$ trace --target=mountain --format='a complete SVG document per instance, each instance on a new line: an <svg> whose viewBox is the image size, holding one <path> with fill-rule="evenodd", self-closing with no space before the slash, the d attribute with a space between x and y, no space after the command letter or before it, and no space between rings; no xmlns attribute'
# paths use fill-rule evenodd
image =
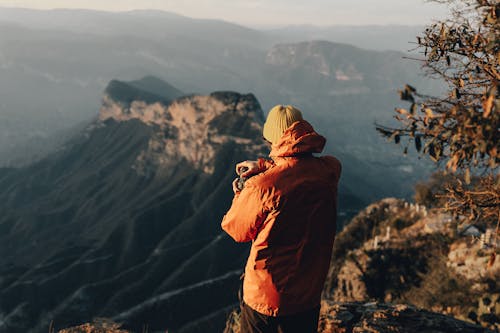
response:
<svg viewBox="0 0 500 333"><path fill-rule="evenodd" d="M0 13L0 136L0 165L15 167L28 164L54 150L77 131L75 127L86 126L98 113L100 97L108 82L114 79L123 82L146 76L143 81L129 87L147 91L155 96L143 97L150 101L160 99L162 92L168 91L167 101L182 96L182 92L208 94L212 91L247 91L257 95L264 111L277 104L294 104L304 111L305 116L328 140L326 153L337 155L344 163L343 186L346 190L343 205L349 212L346 221L363 206L387 196L410 197L414 183L426 176L433 165L412 155L402 156L403 148L397 150L374 131L374 122L393 124L391 109L402 105L396 91L406 83L411 83L429 94L439 94L439 85L421 78L418 62L404 59L405 54L393 51L375 51L324 40L288 43L279 36L219 21L193 19L169 13L152 11L136 11L121 13L70 10L38 11L1 8ZM165 87L154 78L168 78L177 87ZM125 97L134 100L139 91L122 91ZM377 40L377 29L365 28L373 34L370 39Z"/></svg>
<svg viewBox="0 0 500 333"><path fill-rule="evenodd" d="M268 101L272 94L281 100L298 106L319 132L328 137L326 152L338 156L345 166L341 182L348 188L350 193L365 205L388 196L393 196L409 198L413 192L413 185L431 171L433 165L413 154L403 155L403 148L398 149L381 137L374 129L374 123L395 124L391 111L395 106L408 107L399 101L396 89L402 87L408 82L414 82L418 87L425 83L418 75L418 64L406 61L401 53L364 50L353 46L325 41L312 41L290 44L277 44L266 53L266 74L272 87L266 92L259 93L258 97ZM440 87L437 82L426 82L427 90L437 93ZM363 206L352 207L349 200L340 205L356 211Z"/></svg>
<svg viewBox="0 0 500 333"><path fill-rule="evenodd" d="M350 149L330 151L343 154L344 160L353 160L363 167L381 164L389 166L399 157L398 168L409 170L415 161L404 161L392 147L379 154L382 141L373 130L373 122L391 118L390 110L399 105L397 91L404 83L412 83L420 88L429 86L419 75L420 70L417 62L403 59L405 53L369 51L370 44L340 37L349 35L348 31L353 31L371 43L401 40L414 40L412 27L379 27L340 28L336 34L302 34L298 28L289 34L298 36L294 39L267 31L260 31L221 21L195 19L160 11L135 11L118 13L81 10L32 10L0 7L0 155L0 166L16 166L37 160L60 145L64 133L75 127L88 124L98 112L101 93L112 79L124 81L151 75L174 82L180 91L204 94L219 90L248 91L258 96L264 111L277 104L297 104L306 113L312 113L311 120L333 142ZM365 203L391 195L408 195L411 182L419 176L412 174L410 180L406 180L407 173L396 170L397 179L388 186L378 183L370 184L370 196ZM296 66L281 66L290 59L286 52L289 47L302 56ZM381 179L372 169L366 179ZM327 66L330 76L321 74L321 66ZM371 156L370 161L357 161L366 155ZM403 37L394 37L400 30ZM357 48L341 43L356 44Z"/></svg>
<svg viewBox="0 0 500 333"><path fill-rule="evenodd" d="M113 78L125 81L151 75L161 78L167 78L178 85L179 90L207 94L215 90L253 91L245 88L243 77L271 44L263 33L222 21L193 19L165 12L137 11L118 13L78 10L33 10L10 8L0 8L0 136L0 166L14 166L32 161L31 157L41 151L37 149L22 149L30 146L32 142L43 141L52 148L61 142L52 142L51 138L81 123L88 123L98 112L101 92ZM147 85L155 82L142 82ZM148 86L149 91L156 92Z"/></svg>
<svg viewBox="0 0 500 333"><path fill-rule="evenodd" d="M421 34L424 30L424 26L386 25L360 26L337 25L331 26L325 26L299 25L297 26L288 26L280 28L268 29L260 29L263 31L278 36L282 42L291 43L295 43L312 40L325 40L353 45L361 48L382 51L389 50L406 52L415 48L416 36Z"/></svg>
<svg viewBox="0 0 500 333"><path fill-rule="evenodd" d="M277 44L267 52L265 62L273 72L269 75L274 77L274 82L285 82L288 90L295 95L310 95L312 91L314 96L326 95L331 96L348 95L391 91L396 87L401 86L406 79L418 80L417 73L418 64L403 61L401 52L391 51L380 52L362 49L347 44L333 43L328 41L316 40L304 42L287 44Z"/></svg>
<svg viewBox="0 0 500 333"><path fill-rule="evenodd" d="M153 90L149 89L148 83L155 83L149 77L141 80L128 83L116 80L112 80L108 85L105 91L106 98L108 98L120 104L121 107L125 108L129 108L131 103L134 101L141 101L147 104L160 103L167 105L171 103L171 98L181 97L182 93L174 88L170 89L171 85L168 85L162 94L159 90L165 86L161 80L154 78L154 80L158 80L159 84L157 90L155 85L150 86ZM171 93L173 97L169 97ZM141 84L146 83L144 86Z"/></svg>
<svg viewBox="0 0 500 333"><path fill-rule="evenodd" d="M434 90L434 85L426 82L420 77L417 63L403 59L404 54L392 51L372 51L330 41L314 41L295 43L274 43L273 36L224 22L191 19L160 12L111 13L87 11L31 11L0 9L0 39L0 165L13 167L28 164L55 150L81 128L88 125L98 112L101 93L109 81L129 82L129 87L108 87L124 95L118 98L161 100L163 92L168 92L165 103L180 96L185 92L205 94L218 90L247 91L257 95L264 111L277 104L294 104L304 111L305 116L328 140L326 153L336 155L343 161L345 173L341 185L346 189L341 204L349 214L342 218L346 221L366 204L387 196L410 197L414 183L426 175L432 166L387 144L374 129L374 122L392 123L391 110L396 106L402 106L396 90L408 82ZM174 89L154 81L166 77L176 85ZM142 82L131 83L130 78L146 77ZM139 97L142 91L155 95Z"/></svg>
<svg viewBox="0 0 500 333"><path fill-rule="evenodd" d="M98 118L57 151L36 163L25 167L0 169L0 250L4 254L0 260L0 306L1 328L13 332L38 332L46 329L52 319L58 328L89 321L95 317L109 317L136 329L146 323L153 328L167 328L190 332L220 329L234 304L239 275L245 258L245 247L236 245L221 232L219 223L232 198L230 183L234 176L234 162L267 155L268 151L260 141L264 116L260 104L254 96L228 92L176 97L184 94L169 84L154 78L147 77L137 81L112 80L105 89ZM368 188L365 182L356 182L346 167L353 161L343 161L346 176L339 190L341 200L340 217L345 219L362 204L367 195L358 191Z"/></svg>
<svg viewBox="0 0 500 333"><path fill-rule="evenodd" d="M403 53L365 50L348 45L323 41L315 41L292 44L268 44L264 35L226 26L234 38L224 38L217 41L219 24L179 18L183 22L191 22L200 32L199 38L173 27L178 21L160 13L130 13L122 17L119 13L102 13L84 12L80 17L77 10L75 21L90 29L92 20L98 20L98 26L110 30L104 35L94 34L84 29L86 33L76 33L71 30L31 30L28 17L26 27L5 23L8 34L0 34L0 64L0 98L0 132L5 139L0 142L0 159L8 166L25 165L55 149L74 133L72 124L88 124L98 111L101 91L106 88L103 83L115 78L124 83L124 78L148 76L134 87L155 94L147 100L159 99L159 91L170 91L167 101L186 92L223 90L250 91L256 95L265 110L276 104L294 104L304 111L306 117L328 140L327 153L339 156L345 164L344 186L347 190L342 205L353 214L364 205L387 196L410 197L414 183L425 175L431 167L416 158L403 156L401 151L387 144L374 130L374 121L391 124L391 109L400 104L396 90L407 82L422 83L417 64L403 59ZM145 22L147 29L133 32L118 29L128 22ZM147 73L157 73L155 77L170 77L176 84L175 90L158 83ZM247 33L254 44L242 44L236 40L237 35L244 39ZM31 15L48 19L50 13L34 11ZM125 97L134 99L138 91L122 91ZM137 36L149 29L158 30L156 34ZM56 11L54 21L63 20L65 16ZM30 92L20 97L19 91ZM154 16L146 21L145 14ZM424 83L432 90L432 84Z"/></svg>
<svg viewBox="0 0 500 333"><path fill-rule="evenodd" d="M90 119L81 122L67 128L61 129L52 134L48 133L43 133L43 129L40 129L34 133L27 129L34 125L29 118L20 117L21 123L16 123L16 118L8 114L5 117L3 134L10 143L6 150L6 154L8 157L7 165L11 164L18 166L26 165L42 158L61 146L62 146L76 134L89 125ZM184 95L181 91L162 80L152 76L147 76L138 80L127 82L112 80L105 89L106 94L125 105L129 104L135 100L141 100L148 103L159 102L168 104L172 100ZM23 143L16 143L16 139L10 135L11 131L19 135L24 134Z"/></svg>
<svg viewBox="0 0 500 333"><path fill-rule="evenodd" d="M201 43L205 40L218 44L223 41L228 44L234 44L245 45L258 44L265 39L265 34L259 31L221 20L203 19L196 19L169 12L157 10L134 10L122 12L110 12L94 10L76 9L64 9L42 10L19 8L0 7L0 22L6 23L31 29L41 29L47 31L66 31L81 34L98 36L113 37L123 36L140 37L148 36L152 40L162 39L166 42L172 41L176 38L181 37L187 40L198 39Z"/></svg>
<svg viewBox="0 0 500 333"><path fill-rule="evenodd" d="M495 251L494 231L480 224L472 224L465 218L460 218L458 223L438 209L431 209L395 198L387 198L370 205L360 212L336 238L330 271L322 301L318 332L327 333L375 332L379 333L398 332L448 332L493 333L499 330L500 302L500 290L498 286L498 277L500 273L500 261L491 259L490 255ZM106 320L97 320L93 323L67 329L60 333L71 333L86 329L101 329L105 332L128 332L119 330L120 325ZM239 333L239 314L235 309L228 317L224 333ZM193 323L190 327L196 327L197 323Z"/></svg>
<svg viewBox="0 0 500 333"><path fill-rule="evenodd" d="M113 81L106 90L98 119L56 152L34 164L21 168L0 168L0 277L0 332L45 332L53 320L56 329L89 321L95 317L110 317L126 323L129 328L139 331L146 322L151 329L178 329L195 322L205 331L216 331L223 327L227 311L236 303L236 292L247 247L234 244L220 229L220 222L232 199L231 185L235 162L265 154L264 147L254 138L260 138L263 114L259 103L253 95L224 92L175 98L168 105L164 96L158 101L156 93L135 88L139 83ZM122 91L133 92L138 99L131 101L121 95Z"/></svg>

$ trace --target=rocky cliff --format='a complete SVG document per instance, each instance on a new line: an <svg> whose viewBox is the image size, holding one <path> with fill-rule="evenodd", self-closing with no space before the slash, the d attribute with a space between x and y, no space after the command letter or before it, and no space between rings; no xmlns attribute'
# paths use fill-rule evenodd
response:
<svg viewBox="0 0 500 333"><path fill-rule="evenodd" d="M248 155L254 155L260 151L259 142L261 128L262 114L254 111L260 110L260 106L254 95L244 95L220 92L205 96L192 96L179 98L168 105L158 101L151 103L141 100L134 100L128 104L118 101L108 94L103 97L103 105L100 110L99 117L100 121L111 119L120 122L136 119L148 125L156 125L158 130L155 136L149 141L147 149L141 153L134 167L142 174L149 172L148 166L153 165L164 167L174 167L179 160L185 160L196 168L208 174L213 174L216 160L216 154L222 146L232 143L238 144L245 148Z"/></svg>
<svg viewBox="0 0 500 333"><path fill-rule="evenodd" d="M363 301L394 302L414 305L428 310L447 314L494 329L498 329L500 314L500 263L498 259L488 265L491 255L495 250L492 236L486 243L479 240L480 236L492 232L487 230L472 229L465 219L456 220L436 209L428 210L423 206L415 205L398 199L386 199L369 206L355 217L351 222L337 237L332 258L331 270L326 289L328 297L340 302Z"/></svg>
<svg viewBox="0 0 500 333"><path fill-rule="evenodd" d="M195 322L204 332L223 328L227 311L236 301L235 297L246 248L235 244L220 230L220 222L232 199L231 182L234 177L234 162L267 154L260 140L263 113L256 97L232 92L219 92L204 96L195 95L178 98L146 90L145 86L116 81L106 90L98 119L84 131L76 135L63 149L33 165L17 169L0 169L0 306L0 332L25 333L46 332L51 321L55 330L91 320L96 317L114 318L132 330L141 330L146 323L154 330L178 329Z"/></svg>

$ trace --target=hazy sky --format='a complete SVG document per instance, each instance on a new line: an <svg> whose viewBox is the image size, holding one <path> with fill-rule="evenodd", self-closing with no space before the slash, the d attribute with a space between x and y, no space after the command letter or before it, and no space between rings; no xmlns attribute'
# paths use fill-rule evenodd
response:
<svg viewBox="0 0 500 333"><path fill-rule="evenodd" d="M446 7L432 3L428 3L424 0L0 0L0 6L34 8L40 9L59 8L82 8L103 10L122 11L137 9L160 9L198 18L214 18L249 25L279 25L302 24L327 25L344 24L354 25L377 24L400 24L409 25L430 23L432 19L444 17L447 11Z"/></svg>

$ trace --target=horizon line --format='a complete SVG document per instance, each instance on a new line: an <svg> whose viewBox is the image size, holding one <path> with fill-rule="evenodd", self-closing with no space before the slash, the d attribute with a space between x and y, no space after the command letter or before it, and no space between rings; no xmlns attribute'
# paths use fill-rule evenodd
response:
<svg viewBox="0 0 500 333"><path fill-rule="evenodd" d="M324 24L326 25L309 23L297 24L258 24L260 23L249 24L232 21L221 18L199 17L189 16L177 12L154 8L141 8L124 10L102 9L78 8L59 7L47 8L33 8L16 6L0 5L0 9L7 9L33 11L41 12L60 11L76 11L102 13L118 14L122 14L138 12L153 12L169 14L188 19L211 21L218 21L233 24L252 29L258 28L263 29L296 28L304 27L319 28L350 27L356 28L357 27L422 27L427 24L413 24L391 23L377 23L355 24Z"/></svg>

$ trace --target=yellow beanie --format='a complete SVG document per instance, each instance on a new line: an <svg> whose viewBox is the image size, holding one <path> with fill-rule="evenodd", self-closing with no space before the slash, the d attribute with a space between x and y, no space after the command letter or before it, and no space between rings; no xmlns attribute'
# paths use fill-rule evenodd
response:
<svg viewBox="0 0 500 333"><path fill-rule="evenodd" d="M263 128L263 135L265 139L275 145L281 137L284 131L289 127L295 122L298 121L303 120L303 118L300 110L290 105L277 105L270 110Z"/></svg>

